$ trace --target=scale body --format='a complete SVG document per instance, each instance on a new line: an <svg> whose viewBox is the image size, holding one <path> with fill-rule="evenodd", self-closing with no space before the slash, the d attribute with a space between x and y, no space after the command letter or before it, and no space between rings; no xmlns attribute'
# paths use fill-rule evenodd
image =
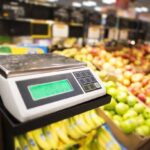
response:
<svg viewBox="0 0 150 150"><path fill-rule="evenodd" d="M0 56L0 95L2 99L4 105L11 114L18 120L22 122L25 122L57 111L86 102L91 100L102 96L106 94L106 91L101 81L98 76L83 63L76 61L72 59L57 55L53 54L45 54L39 55L33 54L35 55L20 55Z"/></svg>

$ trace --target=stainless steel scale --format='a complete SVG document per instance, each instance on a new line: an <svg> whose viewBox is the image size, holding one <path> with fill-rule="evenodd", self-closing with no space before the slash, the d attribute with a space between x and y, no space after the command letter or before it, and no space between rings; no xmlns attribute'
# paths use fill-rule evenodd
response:
<svg viewBox="0 0 150 150"><path fill-rule="evenodd" d="M0 56L0 95L5 106L10 113L17 119L22 122L24 122L51 113L85 102L101 96L105 95L106 93L105 89L101 81L97 75L91 70L85 64L75 60L61 56L53 54L45 54L39 55L36 54L32 55L8 55Z"/></svg>

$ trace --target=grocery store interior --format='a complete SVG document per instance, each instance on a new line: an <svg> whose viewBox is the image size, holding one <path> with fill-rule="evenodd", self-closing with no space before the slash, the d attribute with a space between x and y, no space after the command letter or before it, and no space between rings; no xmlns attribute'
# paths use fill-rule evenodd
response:
<svg viewBox="0 0 150 150"><path fill-rule="evenodd" d="M0 0L0 150L150 150L150 0Z"/></svg>

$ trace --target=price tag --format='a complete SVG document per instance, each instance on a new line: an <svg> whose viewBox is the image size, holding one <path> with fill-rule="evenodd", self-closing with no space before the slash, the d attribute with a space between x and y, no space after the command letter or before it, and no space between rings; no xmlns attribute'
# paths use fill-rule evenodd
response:
<svg viewBox="0 0 150 150"><path fill-rule="evenodd" d="M52 29L53 37L58 37L67 38L69 34L69 28L67 24L59 23L55 24L54 24Z"/></svg>
<svg viewBox="0 0 150 150"><path fill-rule="evenodd" d="M98 26L92 26L88 28L88 38L91 39L99 39L100 35L100 27Z"/></svg>
<svg viewBox="0 0 150 150"><path fill-rule="evenodd" d="M123 40L127 40L128 38L128 30L121 30L120 33L120 39Z"/></svg>
<svg viewBox="0 0 150 150"><path fill-rule="evenodd" d="M108 37L110 40L115 39L113 40L118 40L118 38L119 30L115 28L111 28L113 29L109 29L109 32Z"/></svg>

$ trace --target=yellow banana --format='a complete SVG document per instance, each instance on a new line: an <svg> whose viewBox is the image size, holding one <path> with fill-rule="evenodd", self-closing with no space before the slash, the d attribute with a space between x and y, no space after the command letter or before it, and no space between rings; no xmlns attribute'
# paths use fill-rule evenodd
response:
<svg viewBox="0 0 150 150"><path fill-rule="evenodd" d="M75 121L75 122L80 129L84 132L85 132L85 133L90 131L91 129L91 128L85 121L82 115L82 114L78 115L73 117Z"/></svg>
<svg viewBox="0 0 150 150"><path fill-rule="evenodd" d="M30 149L31 150L40 150L36 142L35 141L34 136L33 138L32 132L27 132L25 135L26 138L28 143L29 143Z"/></svg>
<svg viewBox="0 0 150 150"><path fill-rule="evenodd" d="M73 118L70 118L69 120L71 128L72 127L71 131L72 129L72 131L75 135L75 139L78 139L84 136L85 136L85 132L82 131L78 126Z"/></svg>
<svg viewBox="0 0 150 150"><path fill-rule="evenodd" d="M60 140L59 140L57 148L57 150L65 150L65 145L67 144L65 144Z"/></svg>
<svg viewBox="0 0 150 150"><path fill-rule="evenodd" d="M97 132L95 131L97 130L94 130L92 131L88 134L84 143L85 146L86 144L88 147L94 138Z"/></svg>
<svg viewBox="0 0 150 150"><path fill-rule="evenodd" d="M49 146L50 144L52 149L56 149L58 145L58 141L59 141L58 137L55 132L51 127L52 126L47 126L43 128L43 131L45 135L46 139L49 144Z"/></svg>
<svg viewBox="0 0 150 150"><path fill-rule="evenodd" d="M22 148L22 150L30 150L30 148L27 141L23 135L19 135L21 136L18 136L18 139L20 144Z"/></svg>
<svg viewBox="0 0 150 150"><path fill-rule="evenodd" d="M114 138L106 129L102 127L101 129L102 131L102 138L106 140L107 138L108 141L112 141L111 149L114 150L121 150L121 147L120 146Z"/></svg>
<svg viewBox="0 0 150 150"><path fill-rule="evenodd" d="M15 150L22 150L22 148L17 137L16 136L14 140L15 144Z"/></svg>
<svg viewBox="0 0 150 150"><path fill-rule="evenodd" d="M94 123L95 123L96 127L98 127L104 123L104 120L100 117L98 116L95 110L91 110L90 112L90 116Z"/></svg>
<svg viewBox="0 0 150 150"><path fill-rule="evenodd" d="M32 133L33 136L38 145L41 149L47 150L51 149L51 147L48 143L45 136L42 131L42 129L35 129L37 130L33 130Z"/></svg>
<svg viewBox="0 0 150 150"><path fill-rule="evenodd" d="M80 135L76 133L74 129L74 125L70 123L71 124L69 124L65 127L67 127L67 134L72 138L76 140L80 138Z"/></svg>
<svg viewBox="0 0 150 150"><path fill-rule="evenodd" d="M99 130L98 133L98 140L100 147L101 145L101 150L106 150L107 149L106 144L107 142L102 138L101 134L101 130Z"/></svg>
<svg viewBox="0 0 150 150"><path fill-rule="evenodd" d="M82 114L87 124L90 124L88 125L92 128L90 129L95 129L96 127L96 126L91 117L90 116L90 112L89 111L87 112Z"/></svg>
<svg viewBox="0 0 150 150"><path fill-rule="evenodd" d="M97 137L94 137L90 145L90 148L94 150L101 150L99 146L99 145Z"/></svg>
<svg viewBox="0 0 150 150"><path fill-rule="evenodd" d="M67 134L67 130L65 126L66 125L64 121L60 121L62 122L59 122L55 124L56 126L55 125L56 131L56 133L58 136L62 141L63 142L67 144L72 144L75 142L73 140L69 138Z"/></svg>

